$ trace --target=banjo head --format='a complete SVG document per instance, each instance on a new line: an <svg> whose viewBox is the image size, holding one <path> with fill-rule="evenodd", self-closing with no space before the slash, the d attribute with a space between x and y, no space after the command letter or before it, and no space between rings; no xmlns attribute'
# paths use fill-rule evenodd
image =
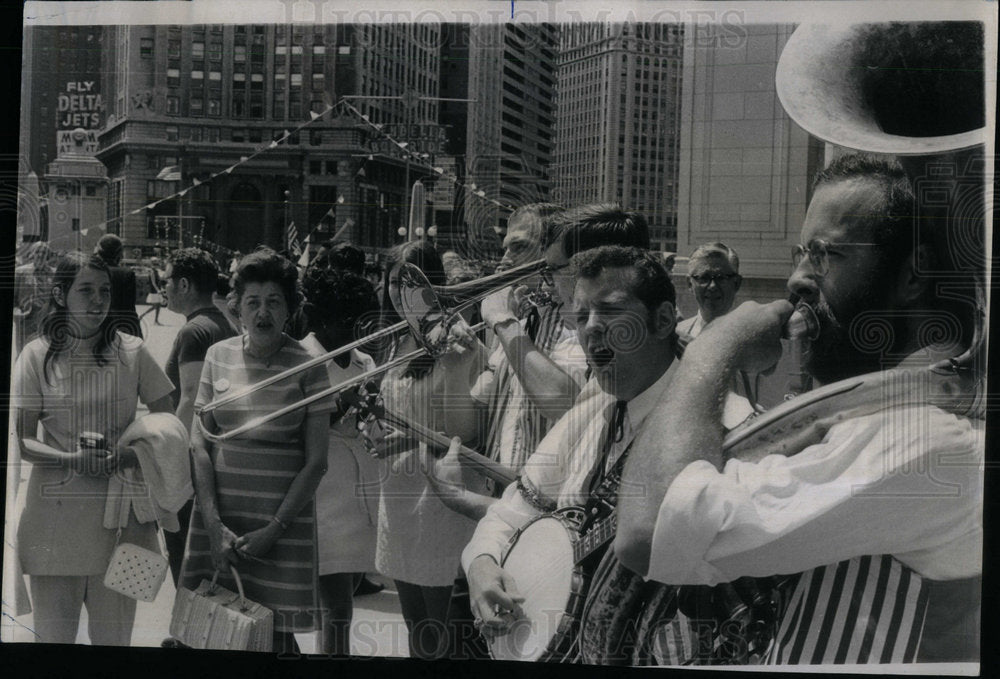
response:
<svg viewBox="0 0 1000 679"><path fill-rule="evenodd" d="M492 638L489 643L492 657L498 660L534 661L542 659L561 635L567 622L567 607L573 595L576 576L572 543L566 521L554 516L543 516L526 525L513 539L502 559L501 566L513 579L518 592L526 598L522 605L524 617L514 621L508 634Z"/></svg>

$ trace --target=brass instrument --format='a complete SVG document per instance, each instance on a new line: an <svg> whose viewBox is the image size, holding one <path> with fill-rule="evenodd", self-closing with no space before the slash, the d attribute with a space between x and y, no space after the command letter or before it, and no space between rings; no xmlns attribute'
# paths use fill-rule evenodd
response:
<svg viewBox="0 0 1000 679"><path fill-rule="evenodd" d="M933 216L942 224L934 242L947 249L949 235L960 229L982 238L985 193L983 174L961 174L983 154L986 137L982 30L980 24L956 22L836 25L801 25L793 32L782 53L776 71L776 91L788 115L805 130L830 143L863 151L897 155L911 177L924 177L931 163L951 163L959 169L946 189L952 203L960 197L975 207L983 202L978 223L964 224L946 208ZM822 438L828 428L838 421L878 411L890 405L931 404L965 417L982 418L985 410L984 384L985 312L987 303L979 261L967 271L957 267L953 275L963 286L976 288L972 337L965 352L926 368L896 369L855 377L822 387L789 400L728 434L724 443L725 456L754 461L768 454L793 454Z"/></svg>
<svg viewBox="0 0 1000 679"><path fill-rule="evenodd" d="M500 289L535 276L547 267L543 259L476 280L451 286L432 286L420 270L412 264L400 263L389 273L390 297L394 307L404 320L339 348L305 362L205 405L197 413L201 431L209 442L218 443L237 437L297 409L363 383L423 355L439 356L449 349L448 331L461 311ZM376 340L397 335L411 330L421 348L398 357L375 369L324 390L290 405L254 418L237 428L225 433L215 433L211 414L220 407L248 397L266 387L327 362L338 356ZM445 297L455 305L445 308L440 296ZM473 332L483 328L481 324L473 327Z"/></svg>

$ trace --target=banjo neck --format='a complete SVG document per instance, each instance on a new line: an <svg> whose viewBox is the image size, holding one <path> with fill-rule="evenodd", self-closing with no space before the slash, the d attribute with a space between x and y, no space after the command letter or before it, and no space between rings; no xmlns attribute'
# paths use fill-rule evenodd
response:
<svg viewBox="0 0 1000 679"><path fill-rule="evenodd" d="M423 425L405 416L386 409L382 419L393 427L410 432L418 440L434 448L448 450L451 444L450 438ZM459 456L475 471L505 486L515 481L516 475L511 469L464 446L459 447Z"/></svg>
<svg viewBox="0 0 1000 679"><path fill-rule="evenodd" d="M617 514L613 511L610 515L595 523L592 529L583 534L573 545L574 564L579 564L603 546L609 541L614 538L617 527Z"/></svg>

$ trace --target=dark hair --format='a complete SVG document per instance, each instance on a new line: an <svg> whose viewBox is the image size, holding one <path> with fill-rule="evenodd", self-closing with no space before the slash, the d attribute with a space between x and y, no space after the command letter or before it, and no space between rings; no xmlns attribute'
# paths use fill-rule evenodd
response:
<svg viewBox="0 0 1000 679"><path fill-rule="evenodd" d="M389 295L389 277L397 264L404 262L416 265L422 271L432 285L445 285L446 279L442 259L430 241L420 240L408 242L395 246L388 251L381 285L381 298L380 302L381 314L380 327L386 327L402 320L394 308ZM409 361L403 375L419 379L429 373L434 364L434 359L426 355ZM378 362L384 362L386 352L378 352L383 354Z"/></svg>
<svg viewBox="0 0 1000 679"><path fill-rule="evenodd" d="M73 322L66 307L58 303L53 291L47 313L41 324L41 335L50 342L43 363L43 370L47 383L49 380L49 370L52 363L63 353L72 352L77 339L69 332ZM52 287L61 289L64 301L78 274L86 267L108 274L110 284L110 274L108 266L104 259L97 255L87 255L78 251L71 251L61 256L56 266L52 281ZM108 362L107 351L114 344L116 337L116 323L113 310L109 309L98 330L98 339L93 348L93 355L97 364L103 366Z"/></svg>
<svg viewBox="0 0 1000 679"><path fill-rule="evenodd" d="M816 173L813 185L814 191L823 185L845 180L857 179L871 182L877 185L881 193L876 208L869 214L857 215L857 223L869 230L872 241L880 245L892 246L882 259L897 264L910 255L917 236L916 203L912 185L902 166L898 162L867 154L853 153L836 158L830 165ZM929 242L921 238L919 242Z"/></svg>
<svg viewBox="0 0 1000 679"><path fill-rule="evenodd" d="M124 247L122 240L116 234L106 234L99 239L94 254L101 256L110 266L117 266L121 260Z"/></svg>
<svg viewBox="0 0 1000 679"><path fill-rule="evenodd" d="M536 221L538 230L537 237L541 240L543 239L546 231L545 224L550 218L565 210L562 206L552 203L530 203L517 208L507 217L507 225L509 230L512 221L519 218L530 217Z"/></svg>
<svg viewBox="0 0 1000 679"><path fill-rule="evenodd" d="M232 279L232 291L229 295L228 303L230 312L238 317L238 308L247 284L272 282L278 284L284 296L290 317L297 310L301 300L297 268L293 263L266 246L260 246L253 252L242 258Z"/></svg>
<svg viewBox="0 0 1000 679"><path fill-rule="evenodd" d="M664 302L669 302L676 307L676 291L659 255L650 251L635 247L626 247L611 245L591 249L578 253L572 258L571 263L578 278L585 279L595 279L607 268L624 268L632 271L630 291L649 309L651 319L654 311Z"/></svg>
<svg viewBox="0 0 1000 679"><path fill-rule="evenodd" d="M305 272L302 284L305 300L304 305L308 320L307 324L310 330L315 330L320 321L350 327L367 314L378 310L378 302L373 285L366 278L353 272L313 265L309 267Z"/></svg>
<svg viewBox="0 0 1000 679"><path fill-rule="evenodd" d="M616 245L649 249L650 243L648 226L645 219L637 212L626 211L616 204L601 203L581 206L557 213L545 220L545 232L543 238L543 247L547 248L560 241L564 255L569 258L580 252L604 245Z"/></svg>
<svg viewBox="0 0 1000 679"><path fill-rule="evenodd" d="M403 243L395 246L387 252L385 265L382 277L382 296L380 304L383 315L392 323L397 322L400 318L393 308L389 295L389 276L396 265L402 262L413 264L419 268L433 285L444 285L446 281L446 275L441 257L430 241L420 240Z"/></svg>
<svg viewBox="0 0 1000 679"><path fill-rule="evenodd" d="M318 263L332 268L344 270L363 276L365 268L365 254L361 249L347 242L340 241L327 244L328 251Z"/></svg>
<svg viewBox="0 0 1000 679"><path fill-rule="evenodd" d="M176 251L170 256L169 263L172 267L171 277L175 279L184 278L188 279L199 294L204 295L210 294L216 290L218 282L219 268L209 253L198 248L185 248Z"/></svg>

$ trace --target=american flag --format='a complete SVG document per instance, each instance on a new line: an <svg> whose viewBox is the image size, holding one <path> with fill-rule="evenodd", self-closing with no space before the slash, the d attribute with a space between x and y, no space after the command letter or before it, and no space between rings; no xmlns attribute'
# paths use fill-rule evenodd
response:
<svg viewBox="0 0 1000 679"><path fill-rule="evenodd" d="M298 236L298 232L294 222L290 222L286 228L286 247L289 253L296 257L298 257L301 253L301 249Z"/></svg>

